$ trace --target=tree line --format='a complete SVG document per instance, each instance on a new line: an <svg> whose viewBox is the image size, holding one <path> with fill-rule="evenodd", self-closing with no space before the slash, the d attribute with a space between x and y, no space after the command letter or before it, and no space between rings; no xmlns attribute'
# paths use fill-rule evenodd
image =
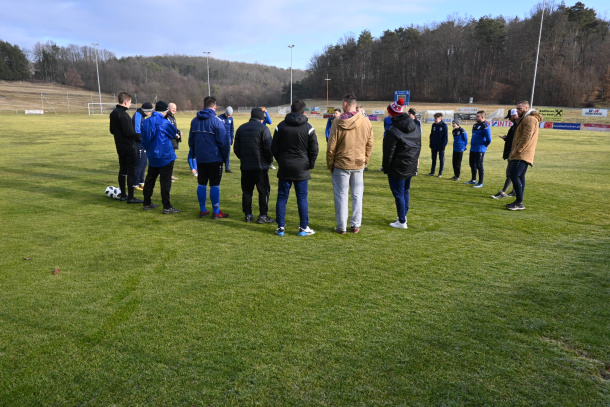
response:
<svg viewBox="0 0 610 407"><path fill-rule="evenodd" d="M410 90L415 100L430 102L465 102L471 97L479 101L509 104L521 99L529 99L532 87L536 54L543 4L538 4L525 19L483 16L477 20L451 17L446 21L428 26L411 26L386 31L377 39L366 29L358 37L346 36L334 45L327 46L321 54L312 57L306 78L294 86L299 97L326 98L326 79L330 78L328 90L330 98L339 98L348 91L354 92L361 100L386 100L392 98L395 90ZM539 105L558 106L590 106L600 102L610 102L610 60L609 21L598 17L595 11L578 1L573 7L553 4L545 10L534 102Z"/></svg>
<svg viewBox="0 0 610 407"><path fill-rule="evenodd" d="M204 57L196 57L181 55L169 55L149 57L138 56L118 58L110 51L89 46L60 46L52 41L36 43L31 51L23 50L16 46L0 40L0 80L26 80L31 79L78 87L94 91L98 90L96 59L99 70L101 92L117 94L121 91L126 91L137 97L138 102L153 101L157 98L177 103L180 109L190 110L200 108L204 97L208 94L208 60ZM290 70L269 66L239 62L232 62L209 58L210 92L225 106L275 106L289 101ZM304 78L305 72L301 70L293 70L294 81Z"/></svg>

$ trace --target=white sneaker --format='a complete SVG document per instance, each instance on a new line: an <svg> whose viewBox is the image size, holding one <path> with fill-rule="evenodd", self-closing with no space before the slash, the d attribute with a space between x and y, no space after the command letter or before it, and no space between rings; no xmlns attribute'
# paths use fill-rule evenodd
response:
<svg viewBox="0 0 610 407"><path fill-rule="evenodd" d="M303 228L299 227L299 230L298 235L301 236L307 236L315 234L315 231L308 226L305 228Z"/></svg>
<svg viewBox="0 0 610 407"><path fill-rule="evenodd" d="M388 224L392 227L400 229L406 229L408 228L406 220L404 223L401 223L398 219L396 222Z"/></svg>
<svg viewBox="0 0 610 407"><path fill-rule="evenodd" d="M270 168L275 170L277 168L272 164L270 164Z"/></svg>

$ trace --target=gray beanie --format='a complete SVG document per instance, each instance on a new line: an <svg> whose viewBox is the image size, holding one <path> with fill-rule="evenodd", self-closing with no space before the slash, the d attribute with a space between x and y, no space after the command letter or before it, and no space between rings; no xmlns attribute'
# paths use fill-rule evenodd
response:
<svg viewBox="0 0 610 407"><path fill-rule="evenodd" d="M228 106L225 111L226 114L230 116L234 115L233 114L233 108L230 106Z"/></svg>
<svg viewBox="0 0 610 407"><path fill-rule="evenodd" d="M454 118L452 121L452 123L454 123L459 126L461 125L461 121L460 118Z"/></svg>

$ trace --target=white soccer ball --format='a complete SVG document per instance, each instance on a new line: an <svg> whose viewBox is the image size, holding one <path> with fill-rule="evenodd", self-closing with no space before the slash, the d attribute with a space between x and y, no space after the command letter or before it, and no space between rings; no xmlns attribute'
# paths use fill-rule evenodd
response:
<svg viewBox="0 0 610 407"><path fill-rule="evenodd" d="M114 187L114 192L112 196L115 199L120 199L121 195L121 189L117 187Z"/></svg>
<svg viewBox="0 0 610 407"><path fill-rule="evenodd" d="M105 191L105 195L109 198L114 198L114 193L116 188L113 186L108 186Z"/></svg>

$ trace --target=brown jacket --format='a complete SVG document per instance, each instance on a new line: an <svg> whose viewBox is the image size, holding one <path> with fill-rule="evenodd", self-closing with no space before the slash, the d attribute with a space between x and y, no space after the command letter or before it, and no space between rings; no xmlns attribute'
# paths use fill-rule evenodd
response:
<svg viewBox="0 0 610 407"><path fill-rule="evenodd" d="M335 167L346 170L359 170L368 165L373 145L373 133L372 126L369 119L361 114L357 114L347 119L335 119L332 124L328 141L326 158L327 162L327 168L332 171Z"/></svg>
<svg viewBox="0 0 610 407"><path fill-rule="evenodd" d="M514 136L511 152L508 159L511 161L516 160L522 160L533 166L535 151L537 144L539 129L539 125L543 118L537 111L530 111L519 121Z"/></svg>

